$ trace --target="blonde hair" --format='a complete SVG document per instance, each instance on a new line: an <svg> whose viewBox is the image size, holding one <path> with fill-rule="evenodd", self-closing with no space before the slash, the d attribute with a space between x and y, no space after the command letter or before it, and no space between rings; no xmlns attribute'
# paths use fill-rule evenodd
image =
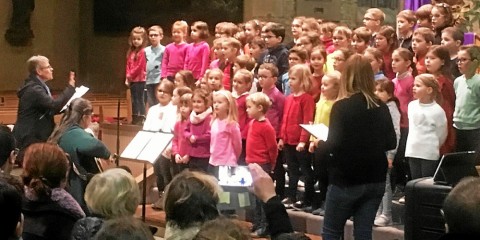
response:
<svg viewBox="0 0 480 240"><path fill-rule="evenodd" d="M236 104L236 101L231 92L230 92L226 90L221 90L217 91L214 91L213 94L213 98L220 96L222 96L226 98L228 102L229 106L229 108L227 114L227 122L231 123L238 122L238 112ZM212 120L212 121L217 118L216 114L214 114Z"/></svg>
<svg viewBox="0 0 480 240"><path fill-rule="evenodd" d="M226 37L222 43L222 45L225 45L230 47L235 48L237 49L237 53L239 52L242 47L242 45L240 41L235 38L231 37L228 37L227 39Z"/></svg>
<svg viewBox="0 0 480 240"><path fill-rule="evenodd" d="M132 175L123 169L117 168L109 169L102 173L95 175L90 181L86 188L85 195L85 201L92 212L103 216L108 219L126 216L133 216L140 201L140 191L138 185Z"/></svg>
<svg viewBox="0 0 480 240"><path fill-rule="evenodd" d="M247 102L251 102L256 106L262 106L262 113L265 114L268 110L272 104L271 100L270 99L267 95L262 92L255 92L257 93L250 94L246 99Z"/></svg>
<svg viewBox="0 0 480 240"><path fill-rule="evenodd" d="M353 55L346 61L344 70L342 74L342 78L340 83L340 87L339 91L338 100L345 98L347 98L356 93L361 93L365 96L367 103L367 107L368 109L379 106L379 100L374 91L375 88L374 75L372 68L368 59L360 54Z"/></svg>
<svg viewBox="0 0 480 240"><path fill-rule="evenodd" d="M172 32L174 28L175 29L178 29L182 31L182 33L183 31L186 37L188 30L188 25L186 21L178 21L174 22L174 23L172 27Z"/></svg>
<svg viewBox="0 0 480 240"><path fill-rule="evenodd" d="M371 9L367 9L366 13L371 13L375 19L375 20L379 20L381 25L382 23L383 25L383 23L385 19L385 14L381 9L377 8L369 8Z"/></svg>
<svg viewBox="0 0 480 240"><path fill-rule="evenodd" d="M160 36L163 36L163 28L157 25L155 25L151 26L148 30L148 33L152 32L150 31L155 31L159 33Z"/></svg>
<svg viewBox="0 0 480 240"><path fill-rule="evenodd" d="M237 75L241 78L248 84L252 84L253 80L253 74L249 71L245 69L239 69L241 70L237 70L237 71L234 75L234 79Z"/></svg>
<svg viewBox="0 0 480 240"><path fill-rule="evenodd" d="M334 29L333 33L334 35L336 31L337 32L344 35L347 39L351 39L352 37L352 33L353 33L351 29L345 26L338 26Z"/></svg>
<svg viewBox="0 0 480 240"><path fill-rule="evenodd" d="M433 74L423 73L425 74L419 74L419 75L415 77L415 80L421 81L423 85L424 85L427 87L432 88L432 94L430 95L432 99L433 100L434 100L439 104L441 104L443 99L442 100L442 96L440 92L440 87L438 82L436 78Z"/></svg>
<svg viewBox="0 0 480 240"><path fill-rule="evenodd" d="M307 65L303 64L298 64L289 69L288 76L299 74L298 76L301 83L302 90L306 92L310 91L312 83L311 82L311 74L312 76L310 69Z"/></svg>
<svg viewBox="0 0 480 240"><path fill-rule="evenodd" d="M415 23L417 19L414 12L411 10L403 10L399 12L396 17L397 19L399 18L403 18L408 21L406 22L413 23L411 22Z"/></svg>

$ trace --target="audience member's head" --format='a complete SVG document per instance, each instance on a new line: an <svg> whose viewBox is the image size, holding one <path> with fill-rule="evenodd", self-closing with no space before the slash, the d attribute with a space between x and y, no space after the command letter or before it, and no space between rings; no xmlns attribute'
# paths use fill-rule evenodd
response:
<svg viewBox="0 0 480 240"><path fill-rule="evenodd" d="M3 179L0 179L0 208L1 216L2 220L0 226L0 236L4 237L7 239L15 239L21 236L23 223L21 211L22 197L21 192L13 186Z"/></svg>
<svg viewBox="0 0 480 240"><path fill-rule="evenodd" d="M470 177L464 179L458 183L448 195L445 200L443 206L443 211L447 226L448 232L469 235L475 235L480 236L480 178Z"/></svg>
<svg viewBox="0 0 480 240"><path fill-rule="evenodd" d="M219 194L222 190L214 177L200 172L186 170L174 177L170 184L167 187L165 191L165 210L167 222L180 229L185 229L215 218L219 216L219 214L216 206L219 200Z"/></svg>
<svg viewBox="0 0 480 240"><path fill-rule="evenodd" d="M151 232L145 224L139 220L131 216L130 217L126 217L111 219L104 222L101 228L94 238L96 240L153 240L154 238Z"/></svg>
<svg viewBox="0 0 480 240"><path fill-rule="evenodd" d="M22 177L24 185L33 191L32 193L38 197L38 198L50 196L52 189L65 187L67 173L69 169L69 165L66 154L64 152L60 147L55 144L47 143L36 143L31 145L26 149L23 161L23 170Z"/></svg>
<svg viewBox="0 0 480 240"><path fill-rule="evenodd" d="M12 151L14 150L15 146L15 141L12 133L9 127L4 125L0 125L0 168L2 168L7 161L9 161L12 155Z"/></svg>
<svg viewBox="0 0 480 240"><path fill-rule="evenodd" d="M221 217L211 220L203 224L199 231L193 240L214 240L221 239L242 240L246 240L251 239L249 232L230 219L222 217Z"/></svg>
<svg viewBox="0 0 480 240"><path fill-rule="evenodd" d="M136 182L132 175L123 169L117 168L113 168L94 176L90 181L86 188L85 195L85 200L87 205L92 212L93 213L98 214L108 219L126 216L133 216L137 207L140 202L140 191Z"/></svg>

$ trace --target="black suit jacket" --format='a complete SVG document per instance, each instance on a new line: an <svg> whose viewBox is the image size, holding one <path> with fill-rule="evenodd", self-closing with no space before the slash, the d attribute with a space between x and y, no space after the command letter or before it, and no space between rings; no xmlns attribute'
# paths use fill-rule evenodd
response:
<svg viewBox="0 0 480 240"><path fill-rule="evenodd" d="M17 95L19 99L17 119L13 132L19 148L22 149L35 142L45 142L53 131L55 126L54 119L54 115L59 113L61 109L67 102L75 92L75 87L68 85L63 92L54 99L49 95L45 86L36 75L31 75L24 81L24 85L18 90Z"/></svg>

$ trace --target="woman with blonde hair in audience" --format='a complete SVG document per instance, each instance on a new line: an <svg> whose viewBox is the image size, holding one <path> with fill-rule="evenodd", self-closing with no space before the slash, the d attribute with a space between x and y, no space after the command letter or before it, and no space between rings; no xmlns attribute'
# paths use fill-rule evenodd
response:
<svg viewBox="0 0 480 240"><path fill-rule="evenodd" d="M49 239L64 240L69 239L73 227L76 221L86 216L80 206L75 200L64 188L66 185L69 165L66 154L57 145L49 143L37 143L29 146L25 152L22 177L25 188L25 196L22 209L25 219L23 233L23 240Z"/></svg>
<svg viewBox="0 0 480 240"><path fill-rule="evenodd" d="M113 168L94 176L90 181L86 188L85 197L85 201L93 216L80 219L75 225L72 232L72 239L84 240L87 239L92 239L102 226L106 220L133 216L140 202L140 191L136 182L132 175L123 169L117 168Z"/></svg>

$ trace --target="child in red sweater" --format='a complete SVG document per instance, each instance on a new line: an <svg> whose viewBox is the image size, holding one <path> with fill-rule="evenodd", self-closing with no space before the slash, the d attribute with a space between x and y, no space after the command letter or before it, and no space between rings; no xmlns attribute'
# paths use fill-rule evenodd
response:
<svg viewBox="0 0 480 240"><path fill-rule="evenodd" d="M249 117L253 119L249 124L247 141L246 144L246 161L248 164L257 163L265 172L270 173L274 169L278 153L276 143L275 130L265 115L272 103L267 95L260 92L251 94L247 98L247 112ZM256 204L253 230L257 236L263 236L267 227L267 223L262 201L256 197Z"/></svg>
<svg viewBox="0 0 480 240"><path fill-rule="evenodd" d="M233 78L233 89L236 94L236 104L238 112L238 121L241 133L242 141L242 152L238 160L238 165L245 165L245 157L246 141L248 129L248 123L250 122L251 118L247 115L247 111L246 100L249 95L249 91L251 88L253 80L253 74L249 71L245 69L239 69L235 74Z"/></svg>
<svg viewBox="0 0 480 240"><path fill-rule="evenodd" d="M309 124L313 119L315 104L312 96L306 93L311 90L311 73L309 67L303 64L299 64L292 67L289 71L289 83L292 94L286 97L284 108L282 124L280 131L280 138L277 145L279 149L285 149L285 152L290 180L289 181L289 190L288 197L282 201L287 206L293 205L297 198L297 185L301 174L305 175L305 198L303 203L301 202L294 205L297 207L310 207L313 199L314 191L313 172L311 164L311 158L307 156L306 145L309 140L309 134L298 125L301 124Z"/></svg>

